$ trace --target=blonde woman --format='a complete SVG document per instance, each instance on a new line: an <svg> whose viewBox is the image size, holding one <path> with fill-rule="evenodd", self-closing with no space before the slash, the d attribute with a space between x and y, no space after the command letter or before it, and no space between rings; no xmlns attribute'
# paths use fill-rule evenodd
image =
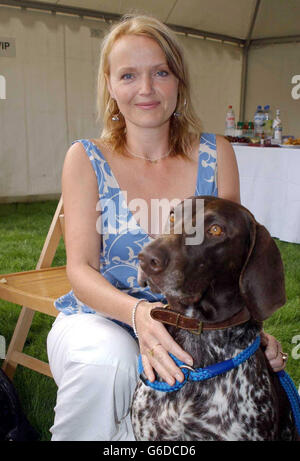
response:
<svg viewBox="0 0 300 461"><path fill-rule="evenodd" d="M67 152L62 175L67 259L67 271L73 290L55 302L60 312L48 336L49 362L58 390L54 424L51 429L53 440L134 440L130 419L130 403L137 380L137 357L142 354L144 369L148 379L155 380L154 371L170 384L183 379L183 374L170 357L169 352L185 362L192 364L192 357L176 343L161 324L151 319L150 309L165 302L162 295L152 293L148 287L142 289L137 282L138 254L146 243L162 231L166 219L155 205L163 201L173 205L191 195L215 195L239 202L239 182L237 166L232 147L223 137L201 133L200 123L192 108L188 77L181 50L172 31L156 19L146 16L128 16L114 26L103 42L98 79L98 94L99 116L103 121L104 129L99 139L86 139L75 141ZM282 368L280 346L274 338L264 334L264 340L267 345L266 354L275 370ZM139 338L137 342L132 329L133 323Z"/></svg>

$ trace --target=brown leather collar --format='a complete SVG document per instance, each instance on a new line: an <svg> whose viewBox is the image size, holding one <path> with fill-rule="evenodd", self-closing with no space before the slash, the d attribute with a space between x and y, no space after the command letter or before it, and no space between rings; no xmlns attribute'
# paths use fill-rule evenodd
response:
<svg viewBox="0 0 300 461"><path fill-rule="evenodd" d="M180 313L174 310L170 309L168 304L164 307L156 307L151 310L150 314L152 318L166 324L190 331L192 333L201 335L202 331L209 330L217 330L239 325L245 323L249 320L251 316L246 308L244 308L232 317L222 322L211 324L202 322L197 319L184 316Z"/></svg>

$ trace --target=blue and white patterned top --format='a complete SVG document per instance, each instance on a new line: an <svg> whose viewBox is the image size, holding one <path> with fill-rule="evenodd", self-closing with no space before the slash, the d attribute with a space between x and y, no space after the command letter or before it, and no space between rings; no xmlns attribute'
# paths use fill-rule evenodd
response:
<svg viewBox="0 0 300 461"><path fill-rule="evenodd" d="M108 163L98 147L90 140L82 139L72 142L81 142L96 174L99 196L97 208L101 212L100 229L97 228L100 239L102 235L102 244L100 258L100 273L113 285L117 288L136 298L144 298L152 302L158 301L166 302L162 294L151 293L149 286L143 288L138 285L137 279L138 263L139 265L138 255L144 246L153 239L138 224L127 205L124 193L120 188L114 175ZM216 139L215 135L206 133L201 136L199 150L198 171L195 195L212 195L217 196L217 168ZM57 309L67 315L78 313L95 313L95 311L80 301L72 290L58 299L53 303Z"/></svg>

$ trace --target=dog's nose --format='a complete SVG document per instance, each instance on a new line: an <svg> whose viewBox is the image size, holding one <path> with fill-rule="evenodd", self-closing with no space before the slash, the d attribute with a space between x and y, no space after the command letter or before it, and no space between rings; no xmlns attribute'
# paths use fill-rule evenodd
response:
<svg viewBox="0 0 300 461"><path fill-rule="evenodd" d="M141 251L138 256L142 270L146 273L154 273L156 274L162 272L167 267L168 263L168 257L166 253L162 249L158 248L148 248Z"/></svg>

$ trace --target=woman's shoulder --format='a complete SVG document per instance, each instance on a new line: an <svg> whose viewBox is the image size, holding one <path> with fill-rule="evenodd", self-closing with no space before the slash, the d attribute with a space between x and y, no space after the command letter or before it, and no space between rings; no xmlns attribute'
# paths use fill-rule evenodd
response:
<svg viewBox="0 0 300 461"><path fill-rule="evenodd" d="M200 153L202 152L206 152L208 151L212 153L216 151L217 146L216 145L216 134L208 132L202 132L200 138L199 149Z"/></svg>
<svg viewBox="0 0 300 461"><path fill-rule="evenodd" d="M96 186L95 177L91 163L88 157L87 153L83 144L79 142L72 143L67 152L65 157L62 174L62 182L63 188L65 195L67 192L65 191L72 191L72 194L75 194L74 188L78 187L79 190L83 183L85 190L88 190L90 186L94 190Z"/></svg>
<svg viewBox="0 0 300 461"><path fill-rule="evenodd" d="M233 150L231 144L224 136L220 134L206 132L201 134L200 141L200 147L203 146L207 145L212 148L216 150L222 149L225 148Z"/></svg>
<svg viewBox="0 0 300 461"><path fill-rule="evenodd" d="M89 157L89 150L87 144L88 140L80 139L81 140L76 140L72 142L67 151L65 156L64 163L64 167L78 169L78 171L85 169L85 168L90 169L89 164L90 164Z"/></svg>
<svg viewBox="0 0 300 461"><path fill-rule="evenodd" d="M215 144L216 142L216 134L208 132L202 132L200 136L200 144L207 143Z"/></svg>
<svg viewBox="0 0 300 461"><path fill-rule="evenodd" d="M235 153L233 148L231 144L224 136L220 135L216 135L216 148L219 156L223 154L230 157L235 158Z"/></svg>
<svg viewBox="0 0 300 461"><path fill-rule="evenodd" d="M105 159L103 154L104 148L103 150L102 144L99 140L91 138L83 138L81 139L77 139L72 142L67 152L67 156L83 158L87 158L91 161L97 160L100 161L104 161Z"/></svg>
<svg viewBox="0 0 300 461"><path fill-rule="evenodd" d="M68 148L74 151L77 150L83 150L88 151L92 149L93 147L97 147L97 144L94 139L84 138L80 138L72 141L70 147Z"/></svg>
<svg viewBox="0 0 300 461"><path fill-rule="evenodd" d="M74 140L69 146L67 150L65 159L80 159L85 157L87 156L83 154L86 152L86 149L83 142L85 140L77 139L79 140Z"/></svg>

